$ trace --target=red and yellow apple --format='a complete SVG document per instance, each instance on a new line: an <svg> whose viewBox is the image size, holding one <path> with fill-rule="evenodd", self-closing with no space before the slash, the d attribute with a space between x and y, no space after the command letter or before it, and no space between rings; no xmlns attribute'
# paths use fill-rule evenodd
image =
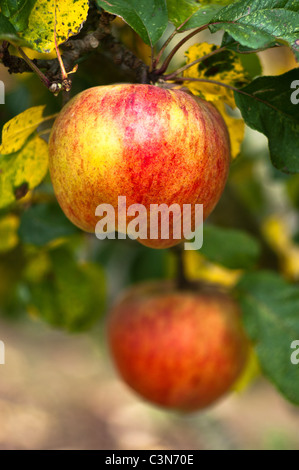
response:
<svg viewBox="0 0 299 470"><path fill-rule="evenodd" d="M230 390L245 365L248 349L248 342L242 327L239 308L236 302L229 296L216 290L185 290L179 291L170 283L162 282L137 285L130 289L120 301L112 308L107 321L108 340L111 354L117 369L124 380L133 390L149 401L167 408L188 411L198 410L212 404Z"/></svg>
<svg viewBox="0 0 299 470"><path fill-rule="evenodd" d="M219 200L227 179L230 160L230 144L227 128L219 112L209 103L179 90L172 90L150 85L123 84L90 88L77 95L63 108L54 124L49 143L49 155L50 173L57 198L65 214L75 225L88 232L94 232L99 219L95 214L97 206L109 203L116 211L116 228L121 232L126 232L128 224L124 227L118 226L118 196L126 196L127 207L137 203L144 205L149 214L151 204L177 204L182 208L184 203L192 205L193 219L195 204L203 204L204 219L209 215ZM169 239L140 239L140 243L157 248L165 248L181 242L173 238L171 228Z"/></svg>

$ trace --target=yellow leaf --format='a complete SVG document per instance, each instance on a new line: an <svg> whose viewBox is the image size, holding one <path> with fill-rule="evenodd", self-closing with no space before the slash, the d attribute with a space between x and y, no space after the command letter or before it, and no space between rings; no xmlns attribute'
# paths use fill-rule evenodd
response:
<svg viewBox="0 0 299 470"><path fill-rule="evenodd" d="M15 117L6 123L3 128L2 133L2 144L0 147L0 154L7 155L19 151L24 145L29 136L30 136L45 119L43 118L43 114L45 107L44 105L30 108Z"/></svg>
<svg viewBox="0 0 299 470"><path fill-rule="evenodd" d="M279 254L284 254L285 250L289 248L290 244L290 236L288 228L285 222L278 216L272 216L267 218L264 222L262 226L262 230L263 234L273 249Z"/></svg>
<svg viewBox="0 0 299 470"><path fill-rule="evenodd" d="M64 42L71 36L77 34L80 30L87 17L89 6L88 0L39 0L33 8L29 17L29 21L27 30L20 34L32 47L36 51L44 53L51 53L55 47L54 35L56 30L56 36L58 45Z"/></svg>
<svg viewBox="0 0 299 470"><path fill-rule="evenodd" d="M12 249L17 245L19 240L18 237L17 232L19 225L19 218L14 215L8 215L0 219L0 253L8 251Z"/></svg>
<svg viewBox="0 0 299 470"><path fill-rule="evenodd" d="M17 199L19 199L26 195L29 190L39 185L46 174L48 167L48 146L46 142L37 135L33 135L19 152L13 153L9 155L0 155L0 209L11 204Z"/></svg>
<svg viewBox="0 0 299 470"><path fill-rule="evenodd" d="M288 279L292 281L299 281L299 247L293 245L285 252L282 263L282 268L283 272Z"/></svg>
<svg viewBox="0 0 299 470"><path fill-rule="evenodd" d="M200 253L193 251L186 251L185 254L186 269L187 273L187 277L194 280L203 279L209 282L231 287L235 285L240 277L242 272L241 270L234 270L228 269L218 265L212 263L205 259Z"/></svg>
<svg viewBox="0 0 299 470"><path fill-rule="evenodd" d="M240 59L233 51L221 51L198 63L183 72L184 77L212 80L233 86L246 84L248 80ZM212 102L221 100L227 104L232 108L235 108L235 103L233 90L227 88L220 85L202 82L197 82L187 81L183 83L193 94L198 95L207 100ZM187 60L186 64L189 64L217 50L218 46L206 43L192 45L185 53Z"/></svg>
<svg viewBox="0 0 299 470"><path fill-rule="evenodd" d="M57 55L55 50L54 50L50 53L41 53L25 47L22 48L25 53L31 60L38 59L47 60L56 59ZM22 57L20 53L16 49L16 55Z"/></svg>
<svg viewBox="0 0 299 470"><path fill-rule="evenodd" d="M219 100L220 101L214 101L213 105L214 104L220 112L228 128L230 136L231 144L231 154L232 158L236 158L240 152L242 143L244 139L245 131L245 124L243 119L236 118L231 115L227 109L227 108L223 102Z"/></svg>
<svg viewBox="0 0 299 470"><path fill-rule="evenodd" d="M47 251L38 251L28 262L25 269L24 274L25 279L30 282L37 283L41 281L47 274L51 268L51 263Z"/></svg>
<svg viewBox="0 0 299 470"><path fill-rule="evenodd" d="M262 226L262 232L268 242L275 252L279 255L280 263L280 267L284 275L291 281L299 281L299 246L293 242L290 229L287 223L279 215L269 217L265 220Z"/></svg>
<svg viewBox="0 0 299 470"><path fill-rule="evenodd" d="M242 392L247 389L248 386L258 377L260 373L260 369L259 364L256 353L255 353L253 348L251 347L249 351L247 362L243 371L240 376L235 383L232 388L232 390L238 392Z"/></svg>

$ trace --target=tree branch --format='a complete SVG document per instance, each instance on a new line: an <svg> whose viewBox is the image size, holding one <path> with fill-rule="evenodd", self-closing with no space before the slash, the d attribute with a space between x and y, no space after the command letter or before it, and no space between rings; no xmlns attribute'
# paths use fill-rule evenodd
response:
<svg viewBox="0 0 299 470"><path fill-rule="evenodd" d="M63 54L63 62L67 73L72 71L80 58L92 52L100 50L110 57L116 64L130 69L136 77L136 80L142 83L149 83L148 75L149 71L148 66L140 59L136 56L111 34L111 22L114 18L114 16L104 12L98 15L96 29L92 32L87 32L87 34L81 38L80 32L80 39L70 39L65 43L60 46ZM0 52L0 60L8 69L9 73L17 73L32 72L32 68L22 58L15 56L9 54L9 43L3 42ZM50 82L61 82L62 78L58 59L43 60L39 59L35 59L31 62L46 75Z"/></svg>

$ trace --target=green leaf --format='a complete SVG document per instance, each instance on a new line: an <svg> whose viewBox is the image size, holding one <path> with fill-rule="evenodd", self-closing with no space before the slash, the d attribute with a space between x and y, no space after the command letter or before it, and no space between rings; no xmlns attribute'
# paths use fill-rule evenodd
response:
<svg viewBox="0 0 299 470"><path fill-rule="evenodd" d="M238 106L247 125L267 136L269 143L270 154L273 165L278 169L287 173L299 173L299 118L298 105L294 105L291 101L291 96L294 91L291 87L292 82L298 79L298 69L294 69L280 76L270 77L262 77L258 78L241 90L247 94L235 92L235 99Z"/></svg>
<svg viewBox="0 0 299 470"><path fill-rule="evenodd" d="M200 8L196 11L190 19L180 30L181 31L185 31L191 29L198 28L209 23L214 17L222 8L223 7L216 5L212 4Z"/></svg>
<svg viewBox="0 0 299 470"><path fill-rule="evenodd" d="M211 33L223 29L242 45L254 49L258 49L266 47L270 47L274 40L286 41L291 47L299 60L299 4L297 0L241 0L222 9L213 19L214 24L210 26Z"/></svg>
<svg viewBox="0 0 299 470"><path fill-rule="evenodd" d="M211 225L205 225L203 231L203 245L199 252L213 262L224 266L231 269L247 269L253 266L257 262L260 252L260 246L256 239L246 233L239 230L223 228Z"/></svg>
<svg viewBox="0 0 299 470"><path fill-rule="evenodd" d="M104 311L105 305L105 297L106 287L104 274L100 266L90 263L78 263L73 254L68 250L64 248L59 248L49 252L50 262L50 271L46 273L41 281L29 284L30 296L28 303L28 309L53 326L65 329L74 332L85 330L89 328L100 318Z"/></svg>
<svg viewBox="0 0 299 470"><path fill-rule="evenodd" d="M67 219L59 207L57 203L51 204L42 204L30 207L28 210L23 213L19 230L20 239L25 243L37 246L43 246L50 242L60 238L70 236L79 232L77 228Z"/></svg>
<svg viewBox="0 0 299 470"><path fill-rule="evenodd" d="M23 41L21 39L17 34L16 30L6 17L0 12L0 40L5 40L12 43L16 45L22 45Z"/></svg>
<svg viewBox="0 0 299 470"><path fill-rule="evenodd" d="M251 54L240 54L239 56L244 69L246 71L250 78L252 80L257 77L261 75L262 75L262 68L260 60L257 54L253 53Z"/></svg>
<svg viewBox="0 0 299 470"><path fill-rule="evenodd" d="M298 286L291 285L274 273L262 272L244 274L236 288L243 312L245 327L254 344L263 372L288 400L299 405L299 375L298 366L292 364L291 359L292 350L291 345L294 340L299 340L299 290Z"/></svg>
<svg viewBox="0 0 299 470"><path fill-rule="evenodd" d="M299 209L299 174L295 174L297 175L294 175L286 181L286 187L287 193L293 205L298 209Z"/></svg>
<svg viewBox="0 0 299 470"><path fill-rule="evenodd" d="M132 283L141 282L141 281L159 279L164 279L168 277L169 265L169 258L170 254L169 250L151 250L142 246L137 248L135 254L134 258L130 267L129 276Z"/></svg>
<svg viewBox="0 0 299 470"><path fill-rule="evenodd" d="M168 15L167 11L166 0L96 0L98 5L108 12L121 17L138 33L146 44L153 45L158 41L166 29L168 22Z"/></svg>
<svg viewBox="0 0 299 470"><path fill-rule="evenodd" d="M26 29L28 25L28 19L30 15L32 9L37 0L0 0L0 7L2 12L10 21L13 25L17 31L22 31Z"/></svg>
<svg viewBox="0 0 299 470"><path fill-rule="evenodd" d="M6 155L0 155L0 209L5 207L20 199L26 195L28 191L39 185L47 173L48 167L48 144L36 134L32 134L23 147L17 152Z"/></svg>
<svg viewBox="0 0 299 470"><path fill-rule="evenodd" d="M256 52L270 47L274 47L276 45L276 41L271 42L273 43L268 44L264 47L257 49L252 48L248 47L242 45L238 42L231 36L227 33L224 33L222 42L221 47L225 46L227 49L232 50L238 53L242 53L245 55L244 53L252 52Z"/></svg>
<svg viewBox="0 0 299 470"><path fill-rule="evenodd" d="M180 26L183 22L199 9L199 3L195 0L167 0L168 17L170 22L173 23L176 27Z"/></svg>
<svg viewBox="0 0 299 470"><path fill-rule="evenodd" d="M222 5L227 5L229 4L234 3L238 0L199 0L200 2L200 4L205 5L213 4Z"/></svg>

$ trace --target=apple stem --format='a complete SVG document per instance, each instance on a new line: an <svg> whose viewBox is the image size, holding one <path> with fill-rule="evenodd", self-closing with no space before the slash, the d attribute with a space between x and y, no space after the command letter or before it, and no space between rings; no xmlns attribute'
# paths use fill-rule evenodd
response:
<svg viewBox="0 0 299 470"><path fill-rule="evenodd" d="M183 243L180 243L180 244L172 248L172 250L176 257L177 261L177 273L176 278L177 288L180 290L186 289L186 288L190 287L190 283L186 276L185 262L184 253L184 248Z"/></svg>
<svg viewBox="0 0 299 470"><path fill-rule="evenodd" d="M172 59L178 50L190 39L204 30L208 28L209 24L207 24L193 31L186 36L178 43L167 57L160 68L158 70L154 70L157 75L162 75L167 69Z"/></svg>
<svg viewBox="0 0 299 470"><path fill-rule="evenodd" d="M25 61L32 70L37 74L44 85L49 89L51 85L51 82L31 60L25 53L21 47L18 47L18 50L20 54Z"/></svg>
<svg viewBox="0 0 299 470"><path fill-rule="evenodd" d="M174 72L163 77L167 80L170 80L176 77L181 73L197 64L202 62L211 57L227 49L224 45L223 47L217 49L208 54L205 55L182 67L178 69Z"/></svg>

